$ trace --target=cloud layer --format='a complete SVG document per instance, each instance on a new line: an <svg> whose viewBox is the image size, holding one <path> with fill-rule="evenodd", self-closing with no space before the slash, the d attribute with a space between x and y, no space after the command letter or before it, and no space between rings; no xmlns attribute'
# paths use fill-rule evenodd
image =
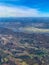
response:
<svg viewBox="0 0 49 65"><path fill-rule="evenodd" d="M10 6L12 7L0 5L0 17L49 17L49 13L43 13L41 12L37 9L30 8L24 7L16 7Z"/></svg>
<svg viewBox="0 0 49 65"><path fill-rule="evenodd" d="M49 29L42 29L41 27L41 29L33 27L23 27L25 28L22 27L18 29L21 31L26 32L30 33L28 32L34 33L32 32L39 33L49 33Z"/></svg>

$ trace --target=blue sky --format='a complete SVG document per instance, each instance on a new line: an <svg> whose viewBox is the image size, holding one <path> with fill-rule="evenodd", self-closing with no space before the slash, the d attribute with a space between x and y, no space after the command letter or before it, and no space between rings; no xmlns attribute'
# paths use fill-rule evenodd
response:
<svg viewBox="0 0 49 65"><path fill-rule="evenodd" d="M49 0L0 0L0 17L49 17Z"/></svg>

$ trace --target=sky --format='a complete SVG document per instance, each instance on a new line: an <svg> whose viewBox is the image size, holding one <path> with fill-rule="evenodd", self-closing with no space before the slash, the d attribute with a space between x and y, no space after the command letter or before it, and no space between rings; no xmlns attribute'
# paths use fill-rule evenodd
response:
<svg viewBox="0 0 49 65"><path fill-rule="evenodd" d="M49 17L49 0L0 0L0 17Z"/></svg>

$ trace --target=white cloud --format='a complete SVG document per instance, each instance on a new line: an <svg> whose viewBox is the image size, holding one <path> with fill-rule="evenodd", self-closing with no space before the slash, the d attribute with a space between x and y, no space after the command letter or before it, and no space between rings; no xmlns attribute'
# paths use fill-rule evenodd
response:
<svg viewBox="0 0 49 65"><path fill-rule="evenodd" d="M49 14L47 13L43 13L39 11L37 10L39 9L35 9L24 7L14 7L2 6L0 4L0 17L40 17L42 16L45 17L43 16L47 17L48 16L49 18Z"/></svg>

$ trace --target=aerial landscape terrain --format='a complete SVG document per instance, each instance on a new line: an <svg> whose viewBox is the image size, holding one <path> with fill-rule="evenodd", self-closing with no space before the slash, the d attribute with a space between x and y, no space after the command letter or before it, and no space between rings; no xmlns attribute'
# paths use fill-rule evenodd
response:
<svg viewBox="0 0 49 65"><path fill-rule="evenodd" d="M0 65L49 65L49 0L0 0Z"/></svg>
<svg viewBox="0 0 49 65"><path fill-rule="evenodd" d="M47 17L34 17L36 18L32 17L19 17L21 18L18 17L16 18L0 18L0 65L49 65L49 18Z"/></svg>

